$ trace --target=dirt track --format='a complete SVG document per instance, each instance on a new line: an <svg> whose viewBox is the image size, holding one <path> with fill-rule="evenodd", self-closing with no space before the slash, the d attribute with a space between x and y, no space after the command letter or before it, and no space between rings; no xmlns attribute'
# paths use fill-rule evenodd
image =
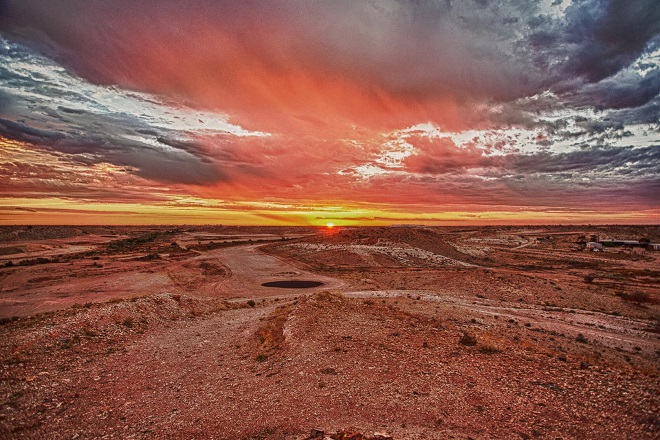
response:
<svg viewBox="0 0 660 440"><path fill-rule="evenodd" d="M66 263L57 263L18 268L0 275L0 318L29 315L34 313L58 310L91 302L101 302L114 299L129 298L166 292L225 298L257 299L276 296L283 297L301 295L301 289L263 288L262 283L271 281L302 279L323 282L321 287L304 290L309 293L342 288L346 283L333 278L309 272L279 258L258 252L258 245L249 244L192 253L182 260L171 260L167 257L146 262L136 261L142 254L136 254L129 257L105 256L97 260L87 259L76 259ZM212 272L201 273L200 265L217 265Z"/></svg>
<svg viewBox="0 0 660 440"><path fill-rule="evenodd" d="M501 317L508 320L513 320L520 325L526 325L554 334L562 334L574 338L581 334L590 340L595 340L610 348L632 350L636 347L652 357L658 348L658 338L652 331L655 321L616 316L585 310L554 308L524 305L479 299L471 300L438 294L434 292L415 290L404 291L358 291L344 293L347 298L413 298L431 305L438 303L455 308L459 308L480 315Z"/></svg>
<svg viewBox="0 0 660 440"><path fill-rule="evenodd" d="M336 290L341 288L346 284L339 280L329 277L311 273L279 258L259 252L257 244L247 246L238 246L209 252L208 254L216 258L231 271L231 277L216 284L213 289L219 296L231 298L236 297L257 298L277 296L298 295L304 293L312 293L325 290ZM286 289L262 287L262 283L279 280L293 280L299 279L324 282L322 286L315 288L301 290L297 289Z"/></svg>

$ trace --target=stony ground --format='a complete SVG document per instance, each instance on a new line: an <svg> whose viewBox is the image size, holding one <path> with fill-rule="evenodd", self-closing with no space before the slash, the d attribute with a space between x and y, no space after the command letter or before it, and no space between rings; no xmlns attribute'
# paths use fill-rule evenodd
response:
<svg viewBox="0 0 660 440"><path fill-rule="evenodd" d="M538 333L523 326L506 329L507 323L439 308L417 312L415 299L350 300L334 294L317 294L280 307L273 301L253 307L164 295L55 313L46 318L22 320L6 325L2 353L14 352L2 365L3 401L1 431L8 437L47 438L300 438L311 427L321 426L328 430L355 427L363 432L384 431L397 438L535 438L653 438L657 433L657 378L654 373L617 362L606 355L593 356L604 348L589 341L579 344L569 338ZM544 337L554 338L566 350L548 349Z"/></svg>
<svg viewBox="0 0 660 440"><path fill-rule="evenodd" d="M307 438L363 439L609 438L651 439L660 437L658 361L660 355L657 262L653 256L626 254L597 255L571 252L567 236L538 243L537 235L487 231L447 237L432 230L381 231L369 229L283 241L264 250L278 258L256 251L253 244L197 251L184 258L139 261L138 267L158 273L161 267L179 274L179 282L139 297L134 289L109 301L74 301L75 306L29 316L3 319L0 346L0 438L188 438L301 440ZM262 280L302 278L334 282L332 289L299 290L262 288ZM32 270L48 268L44 265L6 268L0 289L15 271L29 279ZM106 265L121 258L116 251L92 261ZM237 279L253 287L236 296ZM337 246L360 246L344 252L345 258L337 259ZM38 286L24 292L29 300L38 301ZM13 286L2 294L17 296L21 291ZM381 247L393 242L391 254ZM425 251L440 257L424 259ZM309 252L291 254L305 246ZM170 246L171 236L161 245Z"/></svg>

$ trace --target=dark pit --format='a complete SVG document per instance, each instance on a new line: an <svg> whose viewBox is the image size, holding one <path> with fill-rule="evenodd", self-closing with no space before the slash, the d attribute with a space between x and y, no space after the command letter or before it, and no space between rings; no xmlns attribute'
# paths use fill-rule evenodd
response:
<svg viewBox="0 0 660 440"><path fill-rule="evenodd" d="M317 287L323 285L324 283L319 281L299 280L283 280L281 281L275 281L263 283L261 285L265 287L284 288L300 289Z"/></svg>

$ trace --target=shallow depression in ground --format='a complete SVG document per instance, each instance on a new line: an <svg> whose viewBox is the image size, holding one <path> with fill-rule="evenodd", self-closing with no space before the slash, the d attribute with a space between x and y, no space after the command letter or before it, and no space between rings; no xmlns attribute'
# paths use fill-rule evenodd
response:
<svg viewBox="0 0 660 440"><path fill-rule="evenodd" d="M280 281L275 281L262 283L261 285L265 287L282 288L294 288L298 289L319 287L325 283L319 281L301 280L282 280Z"/></svg>

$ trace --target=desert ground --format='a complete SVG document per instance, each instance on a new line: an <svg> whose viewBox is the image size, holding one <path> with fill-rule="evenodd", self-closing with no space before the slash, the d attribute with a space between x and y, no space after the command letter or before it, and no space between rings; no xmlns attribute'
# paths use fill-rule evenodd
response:
<svg viewBox="0 0 660 440"><path fill-rule="evenodd" d="M604 252L579 251L576 242L583 237L660 240L660 226L345 227L98 227L0 227L0 438L69 439L345 439L660 439L660 252L606 247Z"/></svg>

